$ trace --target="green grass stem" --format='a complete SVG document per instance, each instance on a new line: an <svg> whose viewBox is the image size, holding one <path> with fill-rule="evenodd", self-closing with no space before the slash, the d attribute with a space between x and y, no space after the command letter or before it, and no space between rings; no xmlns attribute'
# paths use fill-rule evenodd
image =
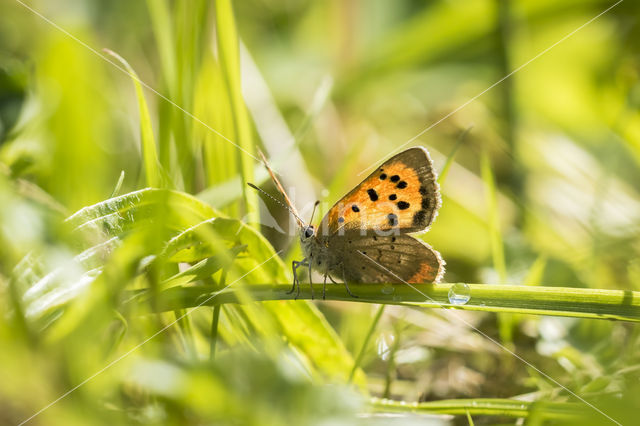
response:
<svg viewBox="0 0 640 426"><path fill-rule="evenodd" d="M584 406L574 403L560 403L520 401L511 399L488 398L444 400L416 403L409 403L402 401L396 401L388 399L372 398L370 404L374 411L393 412L414 412L470 416L475 415L502 416L516 418L527 417L534 411L538 409L544 409L546 418L571 418L585 412Z"/></svg>
<svg viewBox="0 0 640 426"><path fill-rule="evenodd" d="M613 290L561 287L479 284L470 284L471 298L465 305L451 305L448 300L448 291L455 284L412 284L414 288L401 284L394 284L394 293L385 295L389 284L352 284L351 289L359 297L355 300L347 293L342 285L327 285L326 300L426 307L439 307L475 311L498 312L616 320L635 322L640 322L640 292L625 290ZM177 286L161 292L159 299L159 309L163 311L197 306L209 297L215 288L208 286L189 287ZM294 294L287 294L291 284L247 284L244 288L255 301L286 300L294 300ZM229 287L207 302L203 306L239 302L234 287ZM298 300L311 300L311 293L308 285L302 285Z"/></svg>

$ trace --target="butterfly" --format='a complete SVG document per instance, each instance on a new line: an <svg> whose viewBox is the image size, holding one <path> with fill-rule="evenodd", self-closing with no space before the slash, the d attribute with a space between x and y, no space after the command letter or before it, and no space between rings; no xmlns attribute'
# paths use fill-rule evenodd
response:
<svg viewBox="0 0 640 426"><path fill-rule="evenodd" d="M334 277L342 280L349 294L355 298L347 283L410 283L439 282L444 274L444 261L438 252L422 241L407 234L427 231L435 219L441 202L437 177L428 151L422 147L412 147L388 159L358 185L343 197L330 209L317 227L303 221L262 154L263 161L276 186L285 199L286 206L293 215L299 227L300 241L304 258L300 261L293 261L292 267L294 279L290 293L297 289L296 299L300 291L300 282L297 275L298 269L302 267L308 268L311 290L313 299L313 287L310 270L314 269L324 276L323 300L325 296L327 278L335 283ZM268 195L253 184L249 185Z"/></svg>

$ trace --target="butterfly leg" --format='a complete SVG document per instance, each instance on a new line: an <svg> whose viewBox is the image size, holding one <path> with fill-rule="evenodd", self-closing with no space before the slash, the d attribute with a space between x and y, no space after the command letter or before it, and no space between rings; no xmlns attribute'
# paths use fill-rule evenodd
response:
<svg viewBox="0 0 640 426"><path fill-rule="evenodd" d="M327 278L328 274L325 270L324 278L322 294L322 299L325 300L326 298L326 290Z"/></svg>
<svg viewBox="0 0 640 426"><path fill-rule="evenodd" d="M304 266L309 266L307 262L306 258L301 261L293 261L292 264L293 280L293 284L291 290L286 293L289 294L293 293L293 291L297 289L297 293L295 298L296 300L299 295L300 291L300 284L297 273L298 268Z"/></svg>
<svg viewBox="0 0 640 426"><path fill-rule="evenodd" d="M348 286L344 269L344 265L343 268L343 282L347 291L350 296L354 298L358 298L358 296L352 293Z"/></svg>
<svg viewBox="0 0 640 426"><path fill-rule="evenodd" d="M323 301L325 298L325 294L326 284L327 276L331 282L335 284L338 284L331 276L328 272L329 271L325 271L324 281L323 288Z"/></svg>
<svg viewBox="0 0 640 426"><path fill-rule="evenodd" d="M296 289L296 285L298 284L297 272L297 268L298 268L300 262L294 260L293 262L292 260L292 266L293 282L292 287L287 293L287 294L291 294Z"/></svg>
<svg viewBox="0 0 640 426"><path fill-rule="evenodd" d="M308 262L305 266L308 266L309 284L310 282L311 298L313 301L314 297L314 293L312 279L312 262Z"/></svg>

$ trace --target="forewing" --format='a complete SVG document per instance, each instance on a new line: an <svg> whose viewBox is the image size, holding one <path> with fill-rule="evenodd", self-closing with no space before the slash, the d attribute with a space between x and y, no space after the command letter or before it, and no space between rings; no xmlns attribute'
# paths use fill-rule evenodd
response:
<svg viewBox="0 0 640 426"><path fill-rule="evenodd" d="M414 147L406 150L391 158L379 167L361 183L334 205L329 211L321 223L318 231L321 236L356 230L379 230L384 231L397 229L401 234L426 230L434 220L441 202L436 176L432 162L426 149L421 147Z"/></svg>
<svg viewBox="0 0 640 426"><path fill-rule="evenodd" d="M444 274L444 262L438 252L433 249L427 244L411 236L402 234L385 236L371 234L363 236L358 232L347 232L344 236L335 237L337 245L336 251L341 254L342 262L336 269L338 277L349 282L373 283L378 282L400 283L404 282L411 283L439 282Z"/></svg>

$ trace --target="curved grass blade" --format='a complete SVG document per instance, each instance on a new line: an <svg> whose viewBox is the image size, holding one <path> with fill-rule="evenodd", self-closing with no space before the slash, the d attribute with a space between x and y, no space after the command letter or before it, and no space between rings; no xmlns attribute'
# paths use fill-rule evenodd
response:
<svg viewBox="0 0 640 426"><path fill-rule="evenodd" d="M112 56L122 63L128 72L134 84L138 103L140 119L141 145L147 186L158 188L162 186L162 182L160 169L160 165L158 160L157 149L149 112L140 80L136 73L126 60L114 52L108 49L103 49L106 53Z"/></svg>
<svg viewBox="0 0 640 426"><path fill-rule="evenodd" d="M223 268L229 268L236 257L239 253L246 250L247 246L245 245L237 245L227 251L219 253L217 255L201 260L194 265L164 280L163 284L168 284L181 278L187 277L187 282L202 280L209 278L218 271Z"/></svg>

